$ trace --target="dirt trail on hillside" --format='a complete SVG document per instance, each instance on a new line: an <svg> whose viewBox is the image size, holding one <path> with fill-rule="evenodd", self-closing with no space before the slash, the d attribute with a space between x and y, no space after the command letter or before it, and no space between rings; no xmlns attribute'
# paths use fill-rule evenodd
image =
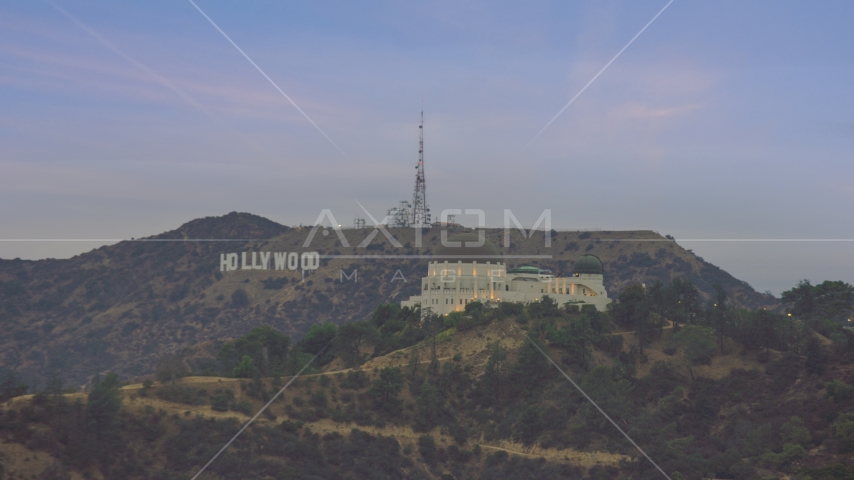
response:
<svg viewBox="0 0 854 480"><path fill-rule="evenodd" d="M605 452L583 452L572 449L547 449L535 445L530 447L507 441L503 441L496 444L480 442L468 442L468 448L478 444L482 449L499 450L515 455L540 458L558 462L567 462L587 468L597 465L617 465L622 459L631 460L627 456ZM344 424L336 423L328 419L324 419L319 421L307 423L303 425L316 433L323 434L335 432L347 436L352 429L358 429L374 435L393 436L403 445L412 445L413 449L417 450L417 441L420 436L427 434L431 435L439 444L446 447L455 443L452 439L437 428L429 432L417 432L408 426L392 425L380 428L375 426L357 426L353 424Z"/></svg>

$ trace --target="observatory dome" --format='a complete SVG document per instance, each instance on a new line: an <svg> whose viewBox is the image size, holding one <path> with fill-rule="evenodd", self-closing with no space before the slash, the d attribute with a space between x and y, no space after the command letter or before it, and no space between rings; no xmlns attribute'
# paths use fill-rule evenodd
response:
<svg viewBox="0 0 854 480"><path fill-rule="evenodd" d="M579 274L603 274L603 268L602 263L599 258L594 255L586 254L578 258L574 266L574 273Z"/></svg>

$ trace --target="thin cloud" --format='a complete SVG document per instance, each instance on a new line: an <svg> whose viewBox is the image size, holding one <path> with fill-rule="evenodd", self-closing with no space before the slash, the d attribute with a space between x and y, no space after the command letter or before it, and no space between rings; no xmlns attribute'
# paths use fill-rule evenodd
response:
<svg viewBox="0 0 854 480"><path fill-rule="evenodd" d="M666 119L685 115L696 111L703 106L700 104L690 104L665 107L657 106L659 107L638 103L630 103L619 106L612 110L611 115L616 118L623 120L634 119L648 120L655 119Z"/></svg>

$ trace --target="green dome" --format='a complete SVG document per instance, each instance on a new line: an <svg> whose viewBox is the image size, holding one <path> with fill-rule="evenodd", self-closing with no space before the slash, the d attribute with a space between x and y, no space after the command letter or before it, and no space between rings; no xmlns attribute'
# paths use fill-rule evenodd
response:
<svg viewBox="0 0 854 480"><path fill-rule="evenodd" d="M460 246L456 247L440 246L436 251L433 258L433 261L454 263L460 261L467 263L475 262L482 263L490 262L495 263L500 261L501 254L499 249L487 239L482 246L477 247L471 246L466 246L466 244L472 245L480 242L479 234L472 233L449 235L448 242L460 242Z"/></svg>
<svg viewBox="0 0 854 480"><path fill-rule="evenodd" d="M589 254L585 254L578 258L574 266L574 273L581 274L603 274L603 268L602 263L598 257Z"/></svg>
<svg viewBox="0 0 854 480"><path fill-rule="evenodd" d="M526 265L524 266L511 268L507 270L507 274L539 274L540 269L537 267Z"/></svg>

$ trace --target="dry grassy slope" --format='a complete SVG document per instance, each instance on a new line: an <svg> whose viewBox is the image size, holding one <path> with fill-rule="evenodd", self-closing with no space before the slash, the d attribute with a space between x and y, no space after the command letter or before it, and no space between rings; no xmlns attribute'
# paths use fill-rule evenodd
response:
<svg viewBox="0 0 854 480"><path fill-rule="evenodd" d="M455 333L437 344L436 350L441 362L453 361L455 355L460 354L462 366L472 366L472 375L479 376L488 357L490 344L498 342L510 350L511 362L515 352L525 341L525 332L519 324L508 319L464 332ZM262 415L255 421L260 424L272 422L278 423L288 418L284 405L294 405L296 396L305 400L321 388L329 395L329 409L345 406L339 395L346 391L337 386L339 380L348 370L329 364L321 373L299 377L270 408L276 419ZM470 446L476 443L486 451L503 450L511 454L563 462L587 468L597 465L617 465L625 456L603 451L580 451L572 449L548 449L537 445L527 446L509 441L490 443L481 439L472 440ZM209 405L189 405L166 401L157 397L153 391L145 392L141 383L123 386L124 406L130 413L141 413L148 407L165 412L167 416L200 416L219 419L236 418L242 422L248 421L250 416L235 412L220 412L212 410ZM394 436L403 446L410 445L413 452L418 452L417 439L424 432L416 432L410 426L389 424L383 427L336 423L327 418L304 424L313 431L322 434L334 431L346 436L352 428L359 428L374 435ZM693 373L699 377L722 379L736 368L755 368L762 370L763 366L742 353L736 345L728 345L731 355L715 356L710 366L696 366ZM429 341L376 358L358 368L373 376L379 368L395 366L406 369L412 356L416 354L425 368L431 357L432 345ZM43 452L32 452L18 444L2 444L0 452L17 457L13 463L5 462L10 471L32 474L36 474L55 460ZM188 377L181 380L184 385L205 389L210 396L219 390L232 390L236 399L250 401L255 412L262 407L262 402L247 396L240 387L241 379L213 377ZM659 360L678 362L677 358L668 356L660 352L670 332L666 330L663 338L653 342L647 350L649 363L638 368L638 376L648 375L651 364ZM453 439L440 427L430 432L441 446L453 445ZM27 403L32 395L19 397L0 407L18 409ZM595 362L608 365L611 359L597 350ZM71 401L86 401L85 393L65 395ZM328 387L320 387L320 376L327 376L333 380ZM637 341L629 331L623 334L627 346ZM413 404L415 400L405 388L402 394L406 402ZM551 348L550 355L554 358L560 358L561 352ZM273 389L273 381L266 379L267 388ZM290 378L282 378L277 385L284 385ZM787 395L799 395L799 390L794 390ZM24 462L22 458L31 458L32 462ZM687 373L681 372L688 383Z"/></svg>
<svg viewBox="0 0 854 480"><path fill-rule="evenodd" d="M0 313L5 331L0 341L0 365L44 378L49 371L56 371L80 385L97 372L112 370L129 377L149 373L159 357L198 343L242 335L255 326L269 324L297 338L314 322L329 321L341 323L367 317L379 302L398 301L418 292L418 282L426 268L426 258L329 258L322 261L321 268L302 282L298 272L238 271L218 274L220 253L250 251L317 251L325 255L429 255L441 244L438 229L425 233L423 247L415 250L414 232L408 229L391 231L404 247L396 249L379 233L368 248L356 247L373 229L343 231L351 247L344 248L335 234L318 231L308 249L304 247L310 228L289 228L250 214L233 213L220 217L210 217L189 222L178 229L138 242L122 242L65 260L0 260ZM681 277L690 279L708 296L714 283L721 282L738 304L755 307L775 303L774 299L755 292L751 287L651 231L605 232L556 232L548 249L544 245L542 231L527 240L514 230L510 247L501 250L511 255L551 255L533 263L563 275L571 273L574 260L583 253L597 254L605 265L605 284L612 298L630 282L651 282ZM251 298L248 308L232 308L231 294L243 288ZM503 230L488 230L488 239L503 247ZM288 281L279 288L265 288L264 280ZM341 270L349 274L358 269L358 278L341 282ZM233 241L175 241L195 239L229 239ZM394 279L398 269L406 281ZM519 260L507 260L511 266L523 263Z"/></svg>
<svg viewBox="0 0 854 480"><path fill-rule="evenodd" d="M509 320L495 323L469 331L452 335L437 344L436 349L441 362L451 361L455 354L460 354L462 366L471 366L475 375L480 374L488 356L489 344L499 342L513 352L524 342L525 334L518 324ZM475 442L488 451L502 450L511 454L569 463L587 468L596 465L616 465L626 456L602 451L579 451L572 449L547 449L537 445L527 446L509 441L504 441L492 444L481 439ZM152 391L145 392L142 384L132 384L122 387L125 408L132 413L142 413L149 407L165 412L167 416L201 416L220 419L236 418L242 422L248 421L250 416L235 412L220 412L212 410L209 405L189 405L166 401L157 397ZM318 379L323 375L335 380L330 385L337 385L337 380L350 369L341 369L330 363L321 373L303 376L296 380L269 409L277 418L271 419L264 415L258 417L257 423L278 423L287 418L284 405L294 405L294 398L307 399L320 388ZM415 432L411 426L388 424L384 427L335 423L327 418L305 424L310 430L321 434L332 432L348 435L353 427L377 435L394 436L404 446L408 445L417 453L417 438L426 432ZM425 369L431 358L432 343L426 342L376 358L358 368L372 376L380 368L391 366L406 368L415 351ZM232 390L237 400L249 400L256 412L263 404L245 394L239 384L248 380L216 377L188 377L181 380L182 384L206 390L210 395L219 390ZM36 474L55 460L43 452L24 452L25 447L9 443L0 450L33 457L33 463L25 465L19 460L11 467L17 472ZM329 408L343 407L344 403L339 396L343 389L331 386L322 389L330 394ZM437 428L429 432L442 447L455 443L444 429ZM19 409L29 402L33 395L27 395L14 399L0 408ZM86 395L82 393L65 395L71 401L86 401ZM405 388L402 394L406 402L414 404L415 400ZM264 382L273 390L272 381L268 379ZM279 385L286 383L290 378L282 378Z"/></svg>

